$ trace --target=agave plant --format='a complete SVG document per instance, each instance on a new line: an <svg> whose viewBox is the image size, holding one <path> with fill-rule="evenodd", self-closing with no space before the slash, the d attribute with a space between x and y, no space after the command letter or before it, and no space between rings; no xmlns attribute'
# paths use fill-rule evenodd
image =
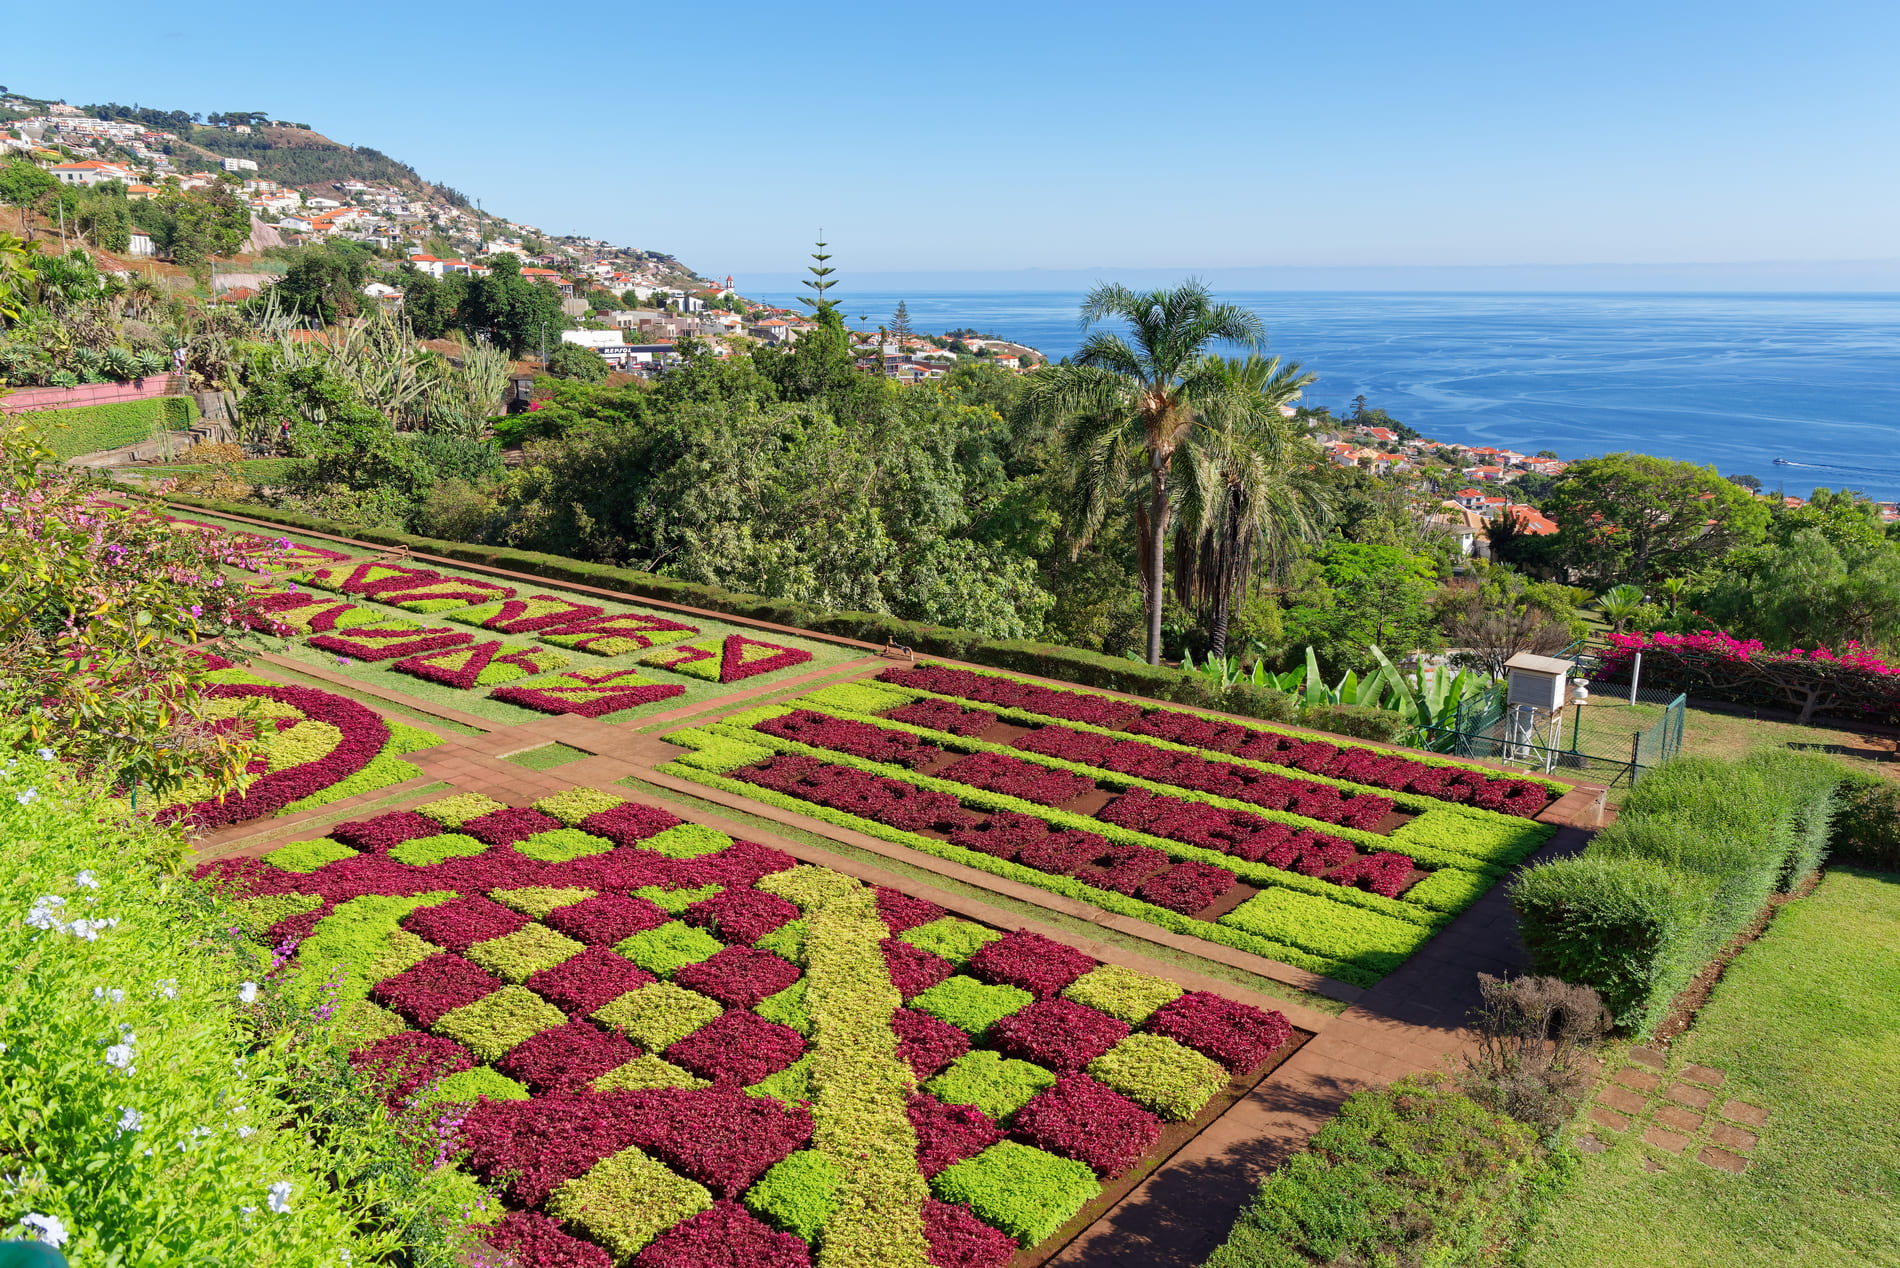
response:
<svg viewBox="0 0 1900 1268"><path fill-rule="evenodd" d="M116 345L107 349L103 355L101 368L109 378L119 381L126 381L138 377L140 372L137 357L127 347Z"/></svg>
<svg viewBox="0 0 1900 1268"><path fill-rule="evenodd" d="M137 377L149 377L164 373L169 363L168 357L156 350L148 349L135 354Z"/></svg>

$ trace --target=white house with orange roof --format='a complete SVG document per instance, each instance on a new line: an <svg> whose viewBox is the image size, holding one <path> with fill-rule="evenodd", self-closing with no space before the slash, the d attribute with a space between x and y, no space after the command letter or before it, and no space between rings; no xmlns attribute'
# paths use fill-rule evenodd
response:
<svg viewBox="0 0 1900 1268"><path fill-rule="evenodd" d="M83 160L78 162L57 164L51 168L51 174L64 185L89 186L111 181L131 182L134 177L133 170L121 164L98 160Z"/></svg>

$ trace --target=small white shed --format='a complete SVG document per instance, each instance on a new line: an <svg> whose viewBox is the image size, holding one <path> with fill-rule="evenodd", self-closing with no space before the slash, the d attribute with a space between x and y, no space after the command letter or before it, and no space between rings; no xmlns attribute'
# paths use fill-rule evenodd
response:
<svg viewBox="0 0 1900 1268"><path fill-rule="evenodd" d="M1566 704L1566 679L1574 667L1574 661L1519 652L1504 663L1508 674L1508 704L1513 707L1528 705L1543 713L1557 713Z"/></svg>

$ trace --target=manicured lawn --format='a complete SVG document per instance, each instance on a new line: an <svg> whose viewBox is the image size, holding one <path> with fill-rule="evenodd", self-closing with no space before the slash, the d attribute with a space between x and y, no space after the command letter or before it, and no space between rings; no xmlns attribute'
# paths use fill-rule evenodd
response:
<svg viewBox="0 0 1900 1268"><path fill-rule="evenodd" d="M535 770L548 770L571 762L585 759L588 755L585 751L557 742L543 745L514 754L505 760Z"/></svg>
<svg viewBox="0 0 1900 1268"><path fill-rule="evenodd" d="M1673 1268L1757 1268L1762 1265L1892 1265L1900 1259L1900 875L1832 870L1811 897L1786 906L1766 934L1736 959L1692 1031L1669 1053L1672 1071L1692 1061L1728 1072L1723 1093L1770 1111L1750 1168L1738 1177L1599 1128L1595 1132L1611 1149L1585 1157L1579 1172L1534 1238L1525 1262L1533 1268L1605 1268L1663 1264Z"/></svg>

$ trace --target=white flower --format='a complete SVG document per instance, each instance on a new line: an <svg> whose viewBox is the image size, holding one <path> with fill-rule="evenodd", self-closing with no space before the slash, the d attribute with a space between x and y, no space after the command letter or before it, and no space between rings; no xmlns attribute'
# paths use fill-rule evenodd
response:
<svg viewBox="0 0 1900 1268"><path fill-rule="evenodd" d="M41 929L58 929L63 931L65 927L58 915L65 905L65 898L55 895L42 895L35 900L27 916L27 923L29 927Z"/></svg>
<svg viewBox="0 0 1900 1268"><path fill-rule="evenodd" d="M87 869L79 872L76 877L76 883L82 887L92 889L100 888L93 870Z"/></svg>
<svg viewBox="0 0 1900 1268"><path fill-rule="evenodd" d="M274 1213L290 1213L289 1201L292 1187L289 1181L278 1181L270 1185L267 1191L267 1204Z"/></svg>
<svg viewBox="0 0 1900 1268"><path fill-rule="evenodd" d="M240 1139L248 1138L248 1136L254 1133L255 1129L248 1126L240 1126L235 1130Z"/></svg>
<svg viewBox="0 0 1900 1268"><path fill-rule="evenodd" d="M258 992L258 984L249 980L241 984L238 994L239 1003L248 1004L255 1002Z"/></svg>
<svg viewBox="0 0 1900 1268"><path fill-rule="evenodd" d="M36 1213L30 1213L21 1219L20 1224L26 1228L33 1239L56 1249L68 1240L69 1234L63 1223L58 1217Z"/></svg>
<svg viewBox="0 0 1900 1268"><path fill-rule="evenodd" d="M134 1070L133 1063L136 1056L135 1048L129 1043L120 1043L109 1046L104 1055L105 1062L112 1067L124 1070L131 1074Z"/></svg>
<svg viewBox="0 0 1900 1268"><path fill-rule="evenodd" d="M122 1114L116 1126L116 1134L124 1134L128 1132L138 1132L142 1127L142 1115L134 1108L121 1106Z"/></svg>
<svg viewBox="0 0 1900 1268"><path fill-rule="evenodd" d="M16 795L15 801L21 805L29 805L38 799L39 794L36 789L29 788Z"/></svg>
<svg viewBox="0 0 1900 1268"><path fill-rule="evenodd" d="M166 999L175 999L178 993L177 984L177 979L166 979L159 982L155 988L156 993Z"/></svg>
<svg viewBox="0 0 1900 1268"><path fill-rule="evenodd" d="M41 760L50 761L54 760L55 756L54 752L48 748L42 748L36 751L38 756Z"/></svg>
<svg viewBox="0 0 1900 1268"><path fill-rule="evenodd" d="M92 997L97 1001L104 1000L116 1005L124 1001L124 990L117 988L108 989L95 986Z"/></svg>

